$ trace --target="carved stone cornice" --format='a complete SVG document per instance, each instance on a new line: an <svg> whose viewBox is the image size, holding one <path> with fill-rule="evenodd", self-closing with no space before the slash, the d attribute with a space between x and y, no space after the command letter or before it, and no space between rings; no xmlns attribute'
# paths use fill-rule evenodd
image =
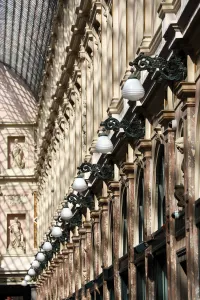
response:
<svg viewBox="0 0 200 300"><path fill-rule="evenodd" d="M113 98L109 107L107 111L109 115L116 114L120 114L123 108L123 98Z"/></svg>
<svg viewBox="0 0 200 300"><path fill-rule="evenodd" d="M188 98L195 98L196 86L195 82L181 82L176 85L178 86L176 86L174 91L178 98L184 100Z"/></svg>
<svg viewBox="0 0 200 300"><path fill-rule="evenodd" d="M167 0L169 1L161 2L160 4L157 11L159 16L159 18L161 18L163 20L165 16L165 14L169 13L176 14L178 11L181 5L181 1L179 0Z"/></svg>
<svg viewBox="0 0 200 300"><path fill-rule="evenodd" d="M175 114L174 110L161 110L157 115L159 125L160 123L162 127L163 126L167 126L169 123L170 122L175 119Z"/></svg>

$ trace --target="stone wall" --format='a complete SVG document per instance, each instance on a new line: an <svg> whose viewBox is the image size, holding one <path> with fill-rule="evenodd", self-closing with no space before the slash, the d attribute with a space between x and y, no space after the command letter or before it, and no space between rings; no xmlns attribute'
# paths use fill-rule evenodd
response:
<svg viewBox="0 0 200 300"><path fill-rule="evenodd" d="M1 257L0 268L0 283L11 282L19 282L19 273L23 279L24 272L29 267L30 261L34 253L34 249L37 245L37 241L34 242L34 219L38 211L34 211L34 204L37 200L33 192L36 191L36 187L34 171L36 151L36 138L35 134L36 126L36 117L37 107L36 100L23 81L16 76L7 66L0 65L0 82L1 86L0 99L0 218L1 222L0 227L0 253Z"/></svg>

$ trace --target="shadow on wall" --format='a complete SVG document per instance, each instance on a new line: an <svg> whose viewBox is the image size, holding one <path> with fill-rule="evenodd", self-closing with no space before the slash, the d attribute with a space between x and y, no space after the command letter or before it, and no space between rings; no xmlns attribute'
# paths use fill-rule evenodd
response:
<svg viewBox="0 0 200 300"><path fill-rule="evenodd" d="M0 94L0 123L31 123L35 122L36 117L37 107L35 98L32 93L24 82L9 68L1 63L0 64L0 87L1 85Z"/></svg>

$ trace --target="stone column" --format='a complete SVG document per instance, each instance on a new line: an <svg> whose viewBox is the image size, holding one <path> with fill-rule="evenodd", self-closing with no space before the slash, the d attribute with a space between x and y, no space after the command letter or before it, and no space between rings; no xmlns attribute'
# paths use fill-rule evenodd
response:
<svg viewBox="0 0 200 300"><path fill-rule="evenodd" d="M81 300L85 299L85 286L87 274L86 269L86 242L85 244L86 236L86 229L81 227L80 229L79 227L80 243L80 272L81 278L82 296Z"/></svg>
<svg viewBox="0 0 200 300"><path fill-rule="evenodd" d="M97 210L91 212L91 217L93 220L93 237L94 247L93 251L94 263L94 278L95 278L99 275L101 271L100 252L100 243L101 245L100 238L100 224L99 219L100 215L99 214L99 210Z"/></svg>
<svg viewBox="0 0 200 300"><path fill-rule="evenodd" d="M68 283L69 289L69 295L73 294L74 290L75 290L74 285L74 267L73 250L73 245L72 243L68 243L67 245L68 253L68 261L69 265L68 263L69 277L69 285Z"/></svg>
<svg viewBox="0 0 200 300"><path fill-rule="evenodd" d="M198 264L198 232L194 220L195 185L194 177L195 167L195 93L196 87L194 82L181 82L178 86L176 90L178 98L183 99L183 106L182 108L184 120L184 180L185 204L186 233L186 243L187 267L188 289L188 300L198 299L199 287L198 279L199 277L197 268Z"/></svg>
<svg viewBox="0 0 200 300"><path fill-rule="evenodd" d="M78 292L81 286L80 285L80 238L78 234L77 227L75 228L75 232L72 239L74 247L74 273L73 273L75 284L75 299L79 300L78 293Z"/></svg>
<svg viewBox="0 0 200 300"><path fill-rule="evenodd" d="M86 282L89 282L93 277L93 265L92 248L92 243L91 226L92 228L91 222L90 220L86 220L84 223L84 227L86 231ZM86 295L86 299L89 300L91 299L91 295L89 290L87 290Z"/></svg>
<svg viewBox="0 0 200 300"><path fill-rule="evenodd" d="M101 250L102 262L103 268L105 268L109 267L109 256L108 251L109 233L109 229L110 231L109 224L108 204L108 197L100 197L99 200L99 205L101 208L101 228L102 236L101 240L102 240ZM109 300L109 292L108 288L107 283L105 280L103 283L103 294L104 300Z"/></svg>
<svg viewBox="0 0 200 300"><path fill-rule="evenodd" d="M136 217L137 211L135 208L135 187L134 168L134 164L130 162L125 162L122 166L122 170L125 175L126 173L127 189L128 187L127 194L128 198L127 209L127 219L128 241L128 275L129 291L129 295L130 299L136 299L137 295L136 294L136 268L133 262L134 260L134 247L133 249L134 241L134 220Z"/></svg>
<svg viewBox="0 0 200 300"><path fill-rule="evenodd" d="M110 182L108 188L112 191L113 195L112 197L113 203L113 242L114 260L113 264L114 274L114 292L115 300L121 300L121 281L119 271L119 257L120 237L120 222L121 216L120 195L120 185L118 181L112 181L113 182Z"/></svg>
<svg viewBox="0 0 200 300"><path fill-rule="evenodd" d="M59 293L58 295L60 300L62 300L64 297L64 279L65 281L63 269L64 267L64 258L63 254L59 253L58 256L58 264L57 271L58 269L57 273L58 283L58 289Z"/></svg>
<svg viewBox="0 0 200 300"><path fill-rule="evenodd" d="M168 297L171 299L178 299L177 290L177 278L176 274L177 274L176 250L175 227L175 220L173 220L171 216L173 212L177 209L176 201L174 196L175 178L175 134L174 129L168 127L170 121L172 121L175 117L174 110L168 110L164 109L160 115L159 122L164 128L165 152L164 150L165 170L165 188L166 194L165 192L166 212L166 221L165 225L166 231L166 246L167 268L168 290ZM168 102L170 100L168 95Z"/></svg>
<svg viewBox="0 0 200 300"><path fill-rule="evenodd" d="M151 140L149 139L142 139L144 140L140 140L139 148L137 149L143 153L144 167L144 221L144 240L151 239L152 215L151 207L152 207L151 203L152 201L151 197L152 191L152 179L151 181L152 174L151 167L152 151L152 147ZM146 296L147 300L153 300L154 298L154 283L149 279L148 272L148 254L151 254L151 250L149 247L145 252L145 265L146 287Z"/></svg>
<svg viewBox="0 0 200 300"><path fill-rule="evenodd" d="M62 251L62 252L64 259L63 267L64 281L64 298L67 298L69 295L69 283L70 279L69 274L69 264L68 251L65 247Z"/></svg>

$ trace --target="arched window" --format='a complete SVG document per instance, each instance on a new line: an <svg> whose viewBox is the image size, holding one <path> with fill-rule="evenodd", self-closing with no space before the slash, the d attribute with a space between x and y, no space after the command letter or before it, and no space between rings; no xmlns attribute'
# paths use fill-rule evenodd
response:
<svg viewBox="0 0 200 300"><path fill-rule="evenodd" d="M123 189L122 198L122 255L125 255L127 253L128 245L128 240L127 223L127 192L126 188Z"/></svg>
<svg viewBox="0 0 200 300"><path fill-rule="evenodd" d="M157 158L156 167L156 196L157 208L158 224L158 228L160 228L165 222L165 192L164 165L164 145L160 145Z"/></svg>
<svg viewBox="0 0 200 300"><path fill-rule="evenodd" d="M138 191L138 234L139 242L140 244L143 240L144 222L144 174L143 169L141 169L139 178Z"/></svg>

